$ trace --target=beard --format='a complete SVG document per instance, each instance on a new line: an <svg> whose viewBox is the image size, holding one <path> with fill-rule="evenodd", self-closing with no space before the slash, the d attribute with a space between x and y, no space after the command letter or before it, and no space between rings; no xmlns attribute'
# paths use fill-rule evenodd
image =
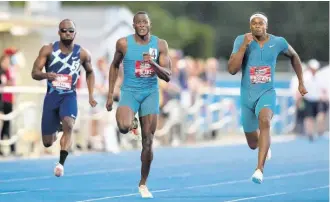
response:
<svg viewBox="0 0 330 202"><path fill-rule="evenodd" d="M73 43L73 39L61 39L61 42L66 46L68 46L72 44Z"/></svg>

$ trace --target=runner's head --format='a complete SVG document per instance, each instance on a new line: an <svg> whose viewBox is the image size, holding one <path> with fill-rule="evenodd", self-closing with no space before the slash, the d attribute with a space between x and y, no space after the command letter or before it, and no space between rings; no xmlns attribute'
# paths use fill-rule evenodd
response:
<svg viewBox="0 0 330 202"><path fill-rule="evenodd" d="M135 34L137 34L139 36L143 37L149 34L150 33L151 23L148 15L147 12L143 11L139 11L134 15L133 22L133 27L135 30Z"/></svg>
<svg viewBox="0 0 330 202"><path fill-rule="evenodd" d="M75 37L76 33L75 25L73 21L69 19L65 19L61 21L59 25L59 29L58 33L60 37L61 42L66 45L71 45Z"/></svg>
<svg viewBox="0 0 330 202"><path fill-rule="evenodd" d="M268 19L266 15L264 13L260 12L255 12L257 13L252 14L250 18L250 29L252 33L252 35L258 37L266 35L267 30L268 26Z"/></svg>

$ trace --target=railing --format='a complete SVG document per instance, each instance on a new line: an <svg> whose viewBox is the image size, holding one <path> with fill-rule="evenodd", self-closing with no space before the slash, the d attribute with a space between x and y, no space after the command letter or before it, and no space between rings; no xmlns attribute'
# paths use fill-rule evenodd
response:
<svg viewBox="0 0 330 202"><path fill-rule="evenodd" d="M243 130L240 121L240 90L237 88L216 88L214 89L208 89L199 93L194 104L186 110L182 108L178 107L179 101L177 100L170 100L164 108L169 113L169 117L175 117L175 114L181 114L180 118L173 119L169 119L157 133L156 136L162 137L170 133L171 128L176 125L181 125L185 134L183 137L190 134L195 134L196 140L208 138L213 131L223 135L236 133L237 134L242 134ZM276 89L277 96L276 107L272 122L271 128L272 132L278 135L288 133L292 131L295 123L295 109L293 100L290 91L285 89Z"/></svg>
<svg viewBox="0 0 330 202"><path fill-rule="evenodd" d="M196 141L201 140L208 139L213 132L223 135L234 134L243 134L240 122L240 115L239 100L240 92L238 88L216 88L212 89L205 89L196 96L197 97L193 105L187 108L181 107L179 100L170 100L162 110L169 114L163 127L156 132L156 138L160 138L170 134L173 127L179 127L181 129L178 135L182 141L185 141L189 135L194 137ZM12 121L13 127L12 134L10 139L0 141L0 146L6 146L17 143L21 140L24 140L23 146L27 142L41 142L41 119L43 99L46 91L46 87L33 87L26 86L22 87L10 87L0 88L0 92L10 92L14 94L15 101L12 113L6 115L0 114L0 121L8 120ZM75 127L78 131L75 139L80 138L82 142L86 142L90 134L90 130L89 125L92 120L101 120L105 123L105 127L110 126L116 129L116 122L115 117L116 105L111 113L107 112L104 105L100 107L97 113L90 113L91 109L88 103L88 89L77 89L78 99L78 105L79 109ZM272 131L276 134L284 134L290 132L293 128L295 120L295 110L290 91L285 89L277 89L277 108L274 115L272 123ZM101 134L104 136L110 135L108 134ZM113 134L111 138L116 137ZM33 138L28 137L33 135ZM114 129L109 131L116 131Z"/></svg>

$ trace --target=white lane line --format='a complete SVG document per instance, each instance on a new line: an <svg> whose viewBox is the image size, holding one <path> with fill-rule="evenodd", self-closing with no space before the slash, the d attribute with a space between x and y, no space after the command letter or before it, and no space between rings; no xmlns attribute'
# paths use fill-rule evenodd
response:
<svg viewBox="0 0 330 202"><path fill-rule="evenodd" d="M276 193L259 196L251 197L242 198L228 201L223 201L226 202L234 202L248 200L262 198L274 196L283 195L288 194L285 192L279 192L281 193Z"/></svg>
<svg viewBox="0 0 330 202"><path fill-rule="evenodd" d="M48 188L44 188L40 189L32 190L18 191L4 192L0 192L0 195L5 195L16 194L29 192L42 191L51 190Z"/></svg>
<svg viewBox="0 0 330 202"><path fill-rule="evenodd" d="M109 169L105 169L90 171L74 173L70 174L66 174L65 177L83 176L90 175L106 173L115 173L119 172L132 171L139 170L142 168L139 166L136 166L127 168ZM177 167L190 165L205 164L209 164L218 163L218 161L212 160L207 160L209 161L197 162L186 162L179 164L180 163L169 164L162 166L156 166L152 168L154 169L160 169L172 167ZM54 176L52 175L48 175L46 176L37 176L33 177L17 178L8 179L0 180L0 183L6 183L24 181L40 180L54 178Z"/></svg>
<svg viewBox="0 0 330 202"><path fill-rule="evenodd" d="M298 176L302 176L315 173L329 171L328 167L323 169L316 169L291 173L286 173L286 174L270 176L263 179L267 179L271 180L284 178ZM222 182L210 184L201 185L185 187L181 189L193 189L200 188L217 186L221 185L234 184L249 182L252 180L247 179L243 179L241 180L237 180ZM108 199L119 198L133 196L139 195L139 193L132 193L128 194L112 196L108 196L99 198L95 198L78 201L75 202L83 202L98 201ZM162 192L166 192L176 190L178 189L163 189L165 190L160 190L150 191L153 193ZM277 194L283 194L284 192L280 193L274 193ZM267 196L262 196L265 197Z"/></svg>
<svg viewBox="0 0 330 202"><path fill-rule="evenodd" d="M268 177L264 177L264 179L269 179L267 180L274 179L279 179L287 177L298 176L320 172L330 171L328 170L330 169L326 168L324 169L316 169L304 171L298 172L294 172L285 174L269 176ZM211 184L200 185L188 187L183 188L186 189L191 189L207 187L212 187L222 185L230 184L234 184L246 182L252 181L249 179L244 179L242 180L236 180L224 182L215 183Z"/></svg>
<svg viewBox="0 0 330 202"><path fill-rule="evenodd" d="M269 194L260 196L251 197L235 199L236 200L223 201L226 202L233 202L249 200L254 199L269 197L273 196L284 195L295 193L297 193L316 190L327 188L329 187L329 185L325 185L327 186L315 187L311 188L303 189L299 191L291 192L285 192Z"/></svg>

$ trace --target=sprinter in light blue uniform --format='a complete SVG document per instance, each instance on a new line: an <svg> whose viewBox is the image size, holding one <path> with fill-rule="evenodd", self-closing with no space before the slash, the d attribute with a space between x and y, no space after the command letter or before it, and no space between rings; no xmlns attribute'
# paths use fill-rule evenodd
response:
<svg viewBox="0 0 330 202"><path fill-rule="evenodd" d="M85 69L89 95L89 103L93 108L97 104L93 97L94 80L94 75L91 63L91 57L87 50L86 50L79 45L73 43L76 33L75 24L69 19L61 20L58 33L60 37L60 40L42 47L34 63L32 73L32 79L39 80L47 79L47 92L44 99L42 119L42 139L45 147L50 147L56 139L56 134L60 126L60 122L62 122L63 128L63 134L60 143L61 147L59 163L55 167L54 172L55 176L59 177L64 175L64 164L72 141L71 138L72 132L78 109L77 109L76 86L80 73L81 66ZM45 66L46 73L41 71Z"/></svg>
<svg viewBox="0 0 330 202"><path fill-rule="evenodd" d="M128 106L133 110L134 114L138 112L139 118L151 114L159 114L159 96L158 77L151 65L145 62L143 57L143 53L149 53L151 57L154 62L158 62L159 58L158 37L151 35L149 43L145 45L140 45L134 40L134 35L130 35L126 37L127 43L127 50L123 60L124 72L124 78L121 89L121 93L119 102L119 106Z"/></svg>
<svg viewBox="0 0 330 202"><path fill-rule="evenodd" d="M268 108L273 112L275 109L276 93L274 87L274 78L277 56L281 53L288 52L288 43L283 37L279 37L269 34L268 33L269 40L264 43L262 49L257 41L252 41L246 51L242 64L241 96L242 124L245 132L252 132L257 130L259 126L257 118L262 108ZM235 40L232 55L238 52L244 40L244 35L240 35Z"/></svg>
<svg viewBox="0 0 330 202"><path fill-rule="evenodd" d="M257 167L252 177L252 181L256 183L262 183L263 179L264 163L271 158L270 143L270 127L276 103L276 93L274 88L274 84L276 61L279 54L283 54L291 59L291 62L299 80L299 90L302 96L307 93L303 83L301 63L298 55L283 37L276 36L266 33L268 22L266 15L262 13L255 13L250 18L250 25L251 33L238 36L235 40L231 57L228 63L228 70L231 74L235 74L242 68L241 93L241 116L243 128L248 144L251 149L255 149L259 146L258 163Z"/></svg>
<svg viewBox="0 0 330 202"><path fill-rule="evenodd" d="M108 111L112 110L114 86L117 78L120 64L123 60L124 72L124 78L121 90L119 105L116 112L116 118L118 127L120 132L125 134L132 130L136 130L138 126L137 119L133 118L137 112L140 119L142 135L142 148L141 159L142 163L141 170L141 179L138 188L142 198L153 198L147 187L146 183L150 170L151 163L153 159L152 143L154 134L157 126L157 115L159 112L159 102L158 79L159 78L167 82L170 80L171 70L171 63L168 54L168 46L166 41L150 34L151 23L148 14L143 11L136 13L133 19L133 26L135 30L135 34L119 39L116 44L116 50L113 61L110 68L109 77L109 92L106 107Z"/></svg>

